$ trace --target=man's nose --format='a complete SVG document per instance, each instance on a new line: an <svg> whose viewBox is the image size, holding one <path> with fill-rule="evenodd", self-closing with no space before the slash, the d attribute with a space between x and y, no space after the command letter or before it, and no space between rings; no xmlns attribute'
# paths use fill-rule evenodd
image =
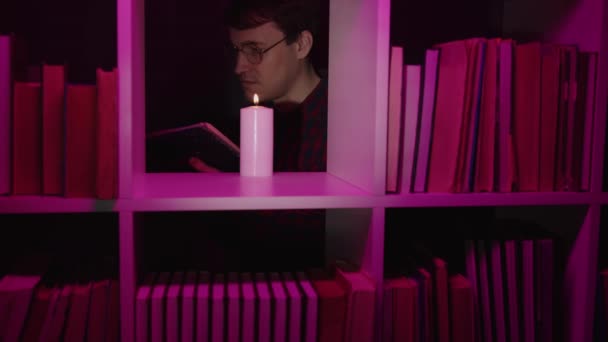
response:
<svg viewBox="0 0 608 342"><path fill-rule="evenodd" d="M248 70L251 66L251 65L244 54L239 51L237 54L236 59L236 63L235 67L234 72L238 75Z"/></svg>

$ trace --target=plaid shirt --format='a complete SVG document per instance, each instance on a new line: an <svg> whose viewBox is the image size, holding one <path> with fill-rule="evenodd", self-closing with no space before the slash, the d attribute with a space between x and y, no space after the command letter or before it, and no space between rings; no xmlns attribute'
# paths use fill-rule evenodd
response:
<svg viewBox="0 0 608 342"><path fill-rule="evenodd" d="M324 172L326 167L327 123L327 81L322 79L316 87L300 105L293 112L285 113L275 111L274 124L274 172L295 172L299 171L312 172Z"/></svg>

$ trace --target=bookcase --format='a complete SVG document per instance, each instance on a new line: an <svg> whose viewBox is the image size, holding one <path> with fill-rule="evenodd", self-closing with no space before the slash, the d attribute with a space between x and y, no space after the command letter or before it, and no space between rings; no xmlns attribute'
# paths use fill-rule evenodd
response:
<svg viewBox="0 0 608 342"><path fill-rule="evenodd" d="M385 194L388 73L389 54L392 36L390 19L397 20L390 0L329 0L329 76L327 173L279 173L268 179L245 179L236 174L155 174L145 172L145 130L146 126L144 0L117 0L117 47L119 126L119 197L115 200L102 200L28 196L0 197L0 214L85 215L101 214L115 217L121 311L121 341L134 341L135 292L142 275L141 237L145 230L138 217L155 212L225 211L276 209L327 209L326 259L347 258L358 264L374 278L380 299L384 275L386 224L390 215L425 208L475 210L491 208L506 215L525 215L551 217L574 217L567 235L571 236L565 275L566 310L570 318L565 321L566 341L591 341L598 260L600 229L605 236L608 225L600 213L608 203L608 196L603 187L606 116L608 84L608 3L604 0L579 0L562 4L569 10L559 13L559 21L537 22L536 33L549 42L577 44L583 48L599 52L593 145L591 191L578 193L559 192L553 193ZM519 3L517 0L493 3L479 20L502 24L503 17ZM433 14L441 8L420 13L421 20L447 34L452 28L444 26ZM542 14L552 6L553 2L537 0L537 13ZM399 228L406 232L419 228L413 222L401 221ZM382 320L381 299L378 302L377 326ZM499 11L497 18L493 10L504 6L510 10ZM407 17L417 16L416 5ZM165 235L174 231L168 226ZM411 45L430 43L417 41Z"/></svg>

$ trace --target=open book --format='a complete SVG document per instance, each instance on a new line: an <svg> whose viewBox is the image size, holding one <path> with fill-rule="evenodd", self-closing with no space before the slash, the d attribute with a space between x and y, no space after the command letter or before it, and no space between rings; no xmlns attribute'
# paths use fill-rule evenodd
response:
<svg viewBox="0 0 608 342"><path fill-rule="evenodd" d="M147 170L151 172L195 172L188 162L191 157L197 157L210 166L224 172L239 172L240 168L239 156L240 151L238 146L210 123L201 122L195 124L152 132L147 135L146 155L147 163Z"/></svg>

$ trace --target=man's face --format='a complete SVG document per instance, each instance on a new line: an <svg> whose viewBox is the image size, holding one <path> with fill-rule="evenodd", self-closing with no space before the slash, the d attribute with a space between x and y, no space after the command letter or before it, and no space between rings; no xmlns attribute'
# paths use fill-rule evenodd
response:
<svg viewBox="0 0 608 342"><path fill-rule="evenodd" d="M243 53L238 53L234 71L238 75L246 98L252 100L254 94L258 94L260 101L276 101L281 99L290 89L295 78L298 60L296 52L296 43L288 45L282 41L264 54L259 64L251 63ZM260 50L264 50L286 37L278 28L275 23L270 22L251 29L242 30L230 29L230 38L233 45L240 48L247 46L254 46Z"/></svg>

